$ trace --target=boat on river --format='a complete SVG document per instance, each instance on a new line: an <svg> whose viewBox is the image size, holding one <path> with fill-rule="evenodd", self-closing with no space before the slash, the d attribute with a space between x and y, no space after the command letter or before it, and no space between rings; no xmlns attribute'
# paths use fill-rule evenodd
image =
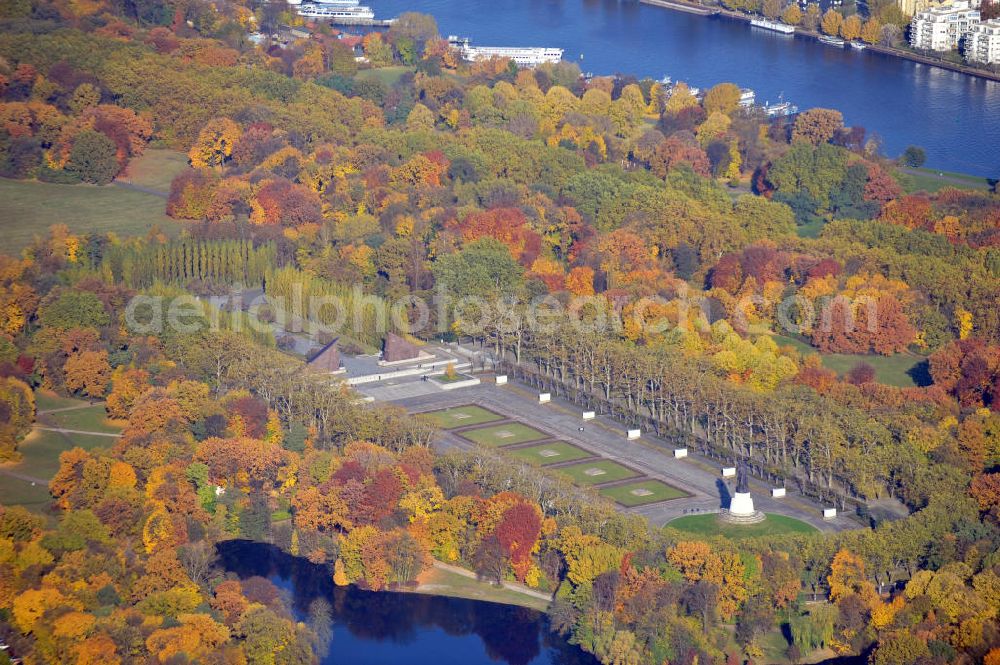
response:
<svg viewBox="0 0 1000 665"><path fill-rule="evenodd" d="M788 35L791 35L795 33L795 28L789 25L762 17L754 17L750 22L752 26Z"/></svg>
<svg viewBox="0 0 1000 665"><path fill-rule="evenodd" d="M868 47L864 43L856 41L850 41L850 47L855 50L862 51Z"/></svg>
<svg viewBox="0 0 1000 665"><path fill-rule="evenodd" d="M846 42L842 39L837 37L827 35L823 35L818 38L818 41L826 45L843 48Z"/></svg>

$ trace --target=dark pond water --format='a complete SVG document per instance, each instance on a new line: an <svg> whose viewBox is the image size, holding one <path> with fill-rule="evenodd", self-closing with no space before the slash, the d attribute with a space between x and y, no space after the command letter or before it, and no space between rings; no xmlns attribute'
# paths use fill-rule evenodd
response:
<svg viewBox="0 0 1000 665"><path fill-rule="evenodd" d="M227 541L218 546L221 565L242 577L262 576L290 594L297 618L304 619L313 600L324 597L332 606L333 626L329 655L321 662L325 665L395 665L400 664L470 665L503 663L513 665L597 665L594 659L549 631L546 615L529 609L491 603L423 595L386 592L377 593L333 585L328 568L311 564L307 560L290 556L269 545L244 541Z"/></svg>
<svg viewBox="0 0 1000 665"><path fill-rule="evenodd" d="M666 75L704 88L726 80L756 90L758 100L776 102L780 94L802 108L827 107L842 110L848 125L862 125L882 138L886 155L898 155L910 144L924 146L931 167L992 177L1000 176L1000 84L872 52L829 47L803 37L792 37L753 28L742 22L717 17L708 18L640 4L632 0L364 0L381 17L391 17L405 11L418 11L435 15L441 33L468 36L478 45L551 46L565 48L565 58L579 61L582 69L599 74L626 73L658 79Z"/></svg>

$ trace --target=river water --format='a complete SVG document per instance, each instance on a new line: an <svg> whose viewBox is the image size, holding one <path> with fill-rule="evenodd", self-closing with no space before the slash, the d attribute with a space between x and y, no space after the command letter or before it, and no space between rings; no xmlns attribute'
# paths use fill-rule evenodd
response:
<svg viewBox="0 0 1000 665"><path fill-rule="evenodd" d="M328 567L313 565L307 559L292 557L267 544L236 540L219 543L218 548L222 567L243 579L255 576L264 577L289 594L297 620L305 620L310 602L323 597L332 605L332 637L328 654L320 665L499 665L598 665L596 660L549 630L546 615L530 609L484 602L419 594L363 591L353 586L339 587L333 585Z"/></svg>
<svg viewBox="0 0 1000 665"><path fill-rule="evenodd" d="M884 154L896 156L911 144L925 147L929 167L1000 178L1000 84L878 53L826 46L806 38L769 32L723 17L708 18L667 9L638 4L633 0L365 0L381 19L409 10L435 15L442 35L455 34L472 38L474 45L547 46L565 48L565 58L579 62L582 69L599 75L621 73L660 78L666 75L702 88L726 81L756 90L758 101L776 102L780 95L801 108L824 107L841 110L848 125L861 125L882 137Z"/></svg>

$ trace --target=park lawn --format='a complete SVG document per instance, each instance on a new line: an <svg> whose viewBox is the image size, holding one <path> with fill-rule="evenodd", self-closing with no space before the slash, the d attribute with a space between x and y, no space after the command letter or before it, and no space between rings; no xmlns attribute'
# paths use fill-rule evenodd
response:
<svg viewBox="0 0 1000 665"><path fill-rule="evenodd" d="M489 447L500 447L546 439L549 436L542 432L521 423L512 422L500 424L489 427L484 427L461 432L459 435L468 440Z"/></svg>
<svg viewBox="0 0 1000 665"><path fill-rule="evenodd" d="M670 500L690 496L686 492L656 479L649 479L601 489L600 494L611 499L624 506L631 507L657 502Z"/></svg>
<svg viewBox="0 0 1000 665"><path fill-rule="evenodd" d="M62 433L37 429L32 431L18 444L18 450L21 454L21 462L4 468L27 475L48 480L55 474L59 467L59 454L78 446L87 450L102 447L109 447L115 443L115 439L109 437Z"/></svg>
<svg viewBox="0 0 1000 665"><path fill-rule="evenodd" d="M88 403L83 400L79 400L72 398L62 397L51 391L45 390L36 390L34 394L37 411L43 411L80 406Z"/></svg>
<svg viewBox="0 0 1000 665"><path fill-rule="evenodd" d="M406 592L461 598L526 607L540 611L545 611L549 604L542 599L461 575L452 571L435 568L429 568L418 576L418 588L405 587L398 590Z"/></svg>
<svg viewBox="0 0 1000 665"><path fill-rule="evenodd" d="M40 424L52 427L85 431L111 433L118 433L124 428L124 423L108 419L103 405L95 405L89 407L47 414L43 414L40 419Z"/></svg>
<svg viewBox="0 0 1000 665"><path fill-rule="evenodd" d="M988 191L991 187L990 179L965 174L948 172L925 168L920 168L904 171L898 171L898 179L907 194L919 191L924 191L928 193L934 193L945 188L952 188Z"/></svg>
<svg viewBox="0 0 1000 665"><path fill-rule="evenodd" d="M394 86L404 74L415 71L415 68L410 66L392 66L363 70L359 71L354 78L358 79L377 80L390 88Z"/></svg>
<svg viewBox="0 0 1000 665"><path fill-rule="evenodd" d="M905 353L900 353L892 356L849 354L820 354L824 366L840 375L844 375L860 362L864 362L874 367L876 379L879 383L897 387L915 387L929 383L920 379L928 374L926 368L920 366L927 362L925 358ZM779 346L792 346L804 356L820 352L800 338L774 334L773 338Z"/></svg>
<svg viewBox="0 0 1000 665"><path fill-rule="evenodd" d="M31 511L51 517L49 507L52 500L48 492L47 481L54 476L59 467L59 454L78 446L88 450L113 444L115 439L106 437L59 433L41 430L33 430L20 442L18 449L21 454L21 460L15 464L5 465L2 469L38 479L44 482L34 482L0 473L0 504L9 506L20 505Z"/></svg>
<svg viewBox="0 0 1000 665"><path fill-rule="evenodd" d="M637 472L625 466L609 460L590 461L559 468L558 472L566 475L576 484L582 486L590 486L627 479L641 475ZM604 471L596 475L597 470Z"/></svg>
<svg viewBox="0 0 1000 665"><path fill-rule="evenodd" d="M33 484L28 481L5 475L0 475L0 505L7 506L21 506L30 511L39 514L47 514L47 510L52 500L46 484Z"/></svg>
<svg viewBox="0 0 1000 665"><path fill-rule="evenodd" d="M52 224L66 224L74 234L114 232L121 236L144 235L155 225L167 235L176 235L181 228L180 224L165 215L165 198L150 194L127 189L113 184L101 187L90 185L67 185L4 179L0 179L0 226L5 252L14 254L30 244L36 235L45 235Z"/></svg>
<svg viewBox="0 0 1000 665"><path fill-rule="evenodd" d="M565 442L558 441L549 443L534 445L508 451L512 456L535 465L542 466L565 462L574 461L594 456L589 452Z"/></svg>
<svg viewBox="0 0 1000 665"><path fill-rule="evenodd" d="M483 424L503 419L500 415L481 407L473 405L467 405L421 414L431 419L435 424L444 429L452 429L460 427Z"/></svg>
<svg viewBox="0 0 1000 665"><path fill-rule="evenodd" d="M720 535L734 540L783 534L810 533L817 531L814 527L802 521L789 517L772 513L767 513L767 518L762 522L756 524L744 525L728 524L720 521L717 514L704 514L683 516L668 523L667 527L687 533L703 536L711 536Z"/></svg>
<svg viewBox="0 0 1000 665"><path fill-rule="evenodd" d="M165 193L169 193L172 180L177 175L188 167L188 157L184 153L166 149L147 149L141 156L130 161L125 174L119 177L120 180L159 191Z"/></svg>

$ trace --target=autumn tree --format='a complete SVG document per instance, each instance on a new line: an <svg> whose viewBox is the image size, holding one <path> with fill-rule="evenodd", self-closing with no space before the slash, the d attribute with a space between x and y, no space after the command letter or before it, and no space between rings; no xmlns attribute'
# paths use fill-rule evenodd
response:
<svg viewBox="0 0 1000 665"><path fill-rule="evenodd" d="M828 109L816 108L802 113L796 117L792 131L792 140L808 142L813 145L817 145L829 142L843 125L843 115L838 111Z"/></svg>
<svg viewBox="0 0 1000 665"><path fill-rule="evenodd" d="M234 146L242 133L242 129L239 125L228 118L223 117L211 120L201 129L195 142L187 154L193 166L198 168L207 167L219 168L231 157Z"/></svg>
<svg viewBox="0 0 1000 665"><path fill-rule="evenodd" d="M830 8L823 14L820 25L823 32L828 35L833 36L838 35L843 21L843 16L832 8Z"/></svg>

